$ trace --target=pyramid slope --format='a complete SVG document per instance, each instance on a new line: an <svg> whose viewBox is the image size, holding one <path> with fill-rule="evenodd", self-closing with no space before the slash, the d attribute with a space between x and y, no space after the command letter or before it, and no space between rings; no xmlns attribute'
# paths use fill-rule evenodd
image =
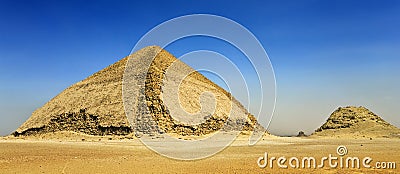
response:
<svg viewBox="0 0 400 174"><path fill-rule="evenodd" d="M201 106L199 105L198 98L202 91L212 91L217 99L217 107L212 119L207 120L207 123L194 128L178 122L172 119L167 108L163 105L161 87L163 86L162 75L172 62L178 62L181 69L191 69L189 66L178 60L171 54L157 46L151 46L142 49L128 56L83 80L67 88L40 108L34 111L29 119L13 133L15 136L26 135L33 135L41 133L64 131L70 131L83 133L91 135L127 135L132 133L134 129L130 125L125 113L122 98L122 82L125 69L128 60L140 61L144 59L149 59L150 53L158 53L151 65L148 74L143 75L146 79L146 95L147 105L159 127L168 132L178 133L180 135L196 135L207 134L213 132L208 130L216 130L221 128L221 120L225 120L229 109L228 104L233 103L231 107L235 108L241 113L246 115L247 120L233 121L236 125L232 125L232 129L242 128L241 126L245 126L244 130L250 130L253 125L259 125L253 116L250 115L242 105L227 92L209 80L198 72L191 73L183 82L179 94L183 101L182 103L189 103L191 104L182 106L190 112L196 112ZM171 74L178 74L178 71Z"/></svg>
<svg viewBox="0 0 400 174"><path fill-rule="evenodd" d="M340 107L332 113L326 122L312 134L313 137L325 137L348 138L400 138L400 129L392 125L385 121L380 117L366 108L362 107L346 106L348 107Z"/></svg>
<svg viewBox="0 0 400 174"><path fill-rule="evenodd" d="M53 123L56 124L64 124L67 128L59 128L62 130L67 130L71 128L71 124L88 124L80 119L86 116L96 118L96 126L111 127L111 126L129 128L129 124L124 113L122 97L122 79L126 62L129 57L127 57L112 65L67 88L44 105L33 112L30 118L16 130L16 133L20 133L29 132L30 130L41 129ZM67 120L61 118L70 118L72 117L76 117L75 119Z"/></svg>

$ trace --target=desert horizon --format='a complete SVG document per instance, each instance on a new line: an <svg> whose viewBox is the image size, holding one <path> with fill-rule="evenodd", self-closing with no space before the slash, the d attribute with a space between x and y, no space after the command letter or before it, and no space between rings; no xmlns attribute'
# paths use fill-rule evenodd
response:
<svg viewBox="0 0 400 174"><path fill-rule="evenodd" d="M0 172L35 173L41 172L60 173L186 173L190 172L209 173L233 173L285 172L292 173L336 173L338 169L343 173L363 172L384 173L395 173L399 171L396 163L400 158L392 153L400 143L400 129L392 125L364 107L345 106L337 108L313 134L307 136L302 130L295 136L284 137L271 134L258 123L257 119L226 91L158 46L146 47L69 87L33 113L31 117L14 132L8 136L0 137L1 155ZM133 108L141 112L135 117L131 118L125 112L128 107L124 104L124 84L140 84L135 81L123 81L126 70L138 67L137 63L147 62L148 58L150 69L143 75L135 75L144 71L138 70L133 72L134 77L145 78L145 89L137 100L140 103L140 98L146 98L145 105L150 111L140 110L140 104ZM180 106L172 105L166 106L168 97L173 89L177 89ZM211 91L217 99L213 102L201 97L203 91ZM240 109L235 112L236 117L222 117L217 115L227 115L236 107ZM187 113L172 113L175 107L184 107ZM250 146L250 141L256 133L261 134L260 139ZM215 113L203 118L189 113ZM175 169L167 168L172 164L180 166ZM192 144L179 145L183 142L196 142ZM180 119L172 114L183 114ZM174 69L170 67L175 65L180 68ZM213 162L221 165L212 166ZM163 79L174 79L169 82ZM237 117L244 113L244 117ZM200 122L193 125L193 121ZM185 119L188 114L191 118ZM97 102L100 97L102 102Z"/></svg>

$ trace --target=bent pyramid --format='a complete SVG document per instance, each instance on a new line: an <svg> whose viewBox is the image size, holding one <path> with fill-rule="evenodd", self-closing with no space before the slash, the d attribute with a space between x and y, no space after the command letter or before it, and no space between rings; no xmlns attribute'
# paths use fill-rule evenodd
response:
<svg viewBox="0 0 400 174"><path fill-rule="evenodd" d="M340 107L332 113L326 122L319 128L315 132L312 136L332 137L347 138L393 138L397 137L400 138L400 129L394 126L383 120L383 119L366 108L361 106L359 107L349 106L347 107Z"/></svg>
<svg viewBox="0 0 400 174"><path fill-rule="evenodd" d="M21 136L63 131L68 131L93 135L114 135L125 136L139 130L143 133L151 133L157 126L166 133L174 133L181 136L192 135L206 135L221 129L226 121L228 130L243 130L252 131L254 126L260 126L252 115L235 99L230 94L220 87L209 80L205 77L174 57L174 56L157 46L150 46L142 49L128 56L83 80L67 88L40 108L34 111L29 119L12 134L15 136ZM187 76L182 82L179 88L179 97L183 108L191 113L198 112L202 107L198 99L204 91L212 92L216 99L215 112L207 117L204 122L194 125L187 125L173 119L168 108L164 105L163 96L163 87L164 83L168 83L168 79L163 81L164 74L170 65L176 61L180 69L193 70L194 72ZM148 60L151 55L156 55L152 62L148 72L137 72L136 77L145 78L145 89L144 94L149 113L138 113L139 115L144 114L151 114L157 125L149 124L141 128L131 127L125 113L122 95L123 76L128 60L139 61ZM229 112L231 108L244 115L243 119L228 118ZM178 75L180 71L174 71L172 75ZM139 116L136 121L142 121ZM145 122L151 122L146 119Z"/></svg>

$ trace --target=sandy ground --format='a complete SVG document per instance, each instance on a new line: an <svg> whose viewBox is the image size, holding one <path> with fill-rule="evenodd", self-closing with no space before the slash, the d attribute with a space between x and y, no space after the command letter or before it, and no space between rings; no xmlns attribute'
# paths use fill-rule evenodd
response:
<svg viewBox="0 0 400 174"><path fill-rule="evenodd" d="M205 159L192 161L182 161L166 158L150 150L137 139L129 140L101 140L95 139L82 141L78 140L61 141L57 140L42 140L0 139L0 173L400 173L400 139L322 139L300 138L283 138L273 137L265 138L254 146L246 146L247 140L240 136L231 146L211 157ZM340 158L335 149L340 145L345 145L349 153L343 157L358 157L362 160L366 156L372 157L371 168L350 169L338 167L334 169L330 168L327 160L324 168L307 168L303 169L293 168L284 169L278 167L277 163L273 163L273 167L260 168L257 164L257 159L267 152L269 157L279 157L283 156L287 158L296 157L300 159L304 157L315 157L319 163L321 158L330 154ZM373 169L377 161L384 162L396 162L396 169Z"/></svg>

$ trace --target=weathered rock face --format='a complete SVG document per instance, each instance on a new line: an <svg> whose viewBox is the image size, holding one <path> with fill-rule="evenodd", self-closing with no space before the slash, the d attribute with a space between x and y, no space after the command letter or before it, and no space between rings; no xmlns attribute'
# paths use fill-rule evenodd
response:
<svg viewBox="0 0 400 174"><path fill-rule="evenodd" d="M246 109L227 92L223 89L199 73L196 72L190 73L182 79L176 79L179 75L194 71L182 62L173 57L172 55L163 50L161 53L156 56L152 63L146 76L145 93L147 106L152 114L153 118L157 122L159 127L165 132L170 133L176 133L183 136L190 135L205 135L219 130L226 124L225 130L241 130L243 129L248 131L253 129L254 124L257 124L256 119L246 111ZM168 89L164 88L164 82L179 85L179 90L178 94L180 102L178 107L183 107L188 113L195 113L200 111L204 107L209 107L204 104L200 104L199 99L202 93L207 91L213 93L216 100L214 113L206 116L202 123L189 125L181 122L175 119L171 116L169 108L167 108L161 96L163 95L163 91ZM241 114L245 114L246 116L239 118L228 118L228 115L232 107L236 107ZM169 67L170 68L173 63L180 68L175 69L171 68L167 74L166 72Z"/></svg>
<svg viewBox="0 0 400 174"><path fill-rule="evenodd" d="M128 126L123 126L103 125L99 124L102 122L99 117L99 116L91 114L85 113L85 109L81 109L79 113L71 112L64 113L57 116L53 116L48 123L48 124L38 128L31 128L26 130L22 132L14 132L13 134L14 136L27 135L34 135L38 133L52 132L63 131L70 131L84 133L90 135L104 136L107 135L118 135L116 136L127 135L132 133L132 129Z"/></svg>
<svg viewBox="0 0 400 174"><path fill-rule="evenodd" d="M321 136L340 137L344 137L348 136L353 137L400 137L400 131L399 129L383 120L382 118L370 111L364 107L357 107L350 106L346 107L341 107L334 111L325 123L319 128L316 131L313 135Z"/></svg>
<svg viewBox="0 0 400 174"><path fill-rule="evenodd" d="M226 91L197 72L191 73L182 83L179 89L179 95L182 100L183 107L190 112L197 112L201 107L199 100L199 95L205 91L211 91L216 97L216 111L206 119L203 123L194 125L188 125L173 119L168 108L164 104L163 97L163 79L165 72L173 62L177 62L182 69L192 69L178 60L168 52L156 46L144 48L133 54L94 74L86 79L71 86L52 99L42 107L33 112L32 116L19 128L13 133L15 136L28 135L33 135L42 133L62 131L69 131L78 132L91 135L119 135L124 136L132 133L136 130L140 130L143 133L151 133L156 129L155 124L166 133L173 133L184 136L189 135L205 135L217 131L227 122L228 130L253 130L254 125L259 125L254 117L246 111L244 107ZM148 58L147 56L154 52L158 53L152 62L148 72L141 72L135 75L145 79L145 104L151 113L146 113L137 106L139 116L136 121L141 121L140 128L133 128L131 127L125 114L122 98L122 82L126 64L129 59L136 61L140 61ZM245 119L228 118L229 112L232 107L238 110L241 114L245 114ZM153 119L149 120L141 119L140 115L151 114Z"/></svg>

